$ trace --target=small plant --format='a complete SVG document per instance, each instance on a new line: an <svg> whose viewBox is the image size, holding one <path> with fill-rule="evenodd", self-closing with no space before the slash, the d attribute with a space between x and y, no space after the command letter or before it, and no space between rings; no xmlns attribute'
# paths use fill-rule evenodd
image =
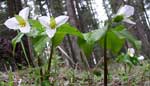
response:
<svg viewBox="0 0 150 86"><path fill-rule="evenodd" d="M120 62L124 64L124 68L126 73L127 73L127 68L129 68L128 72L130 72L131 68L132 68L132 66L140 64L140 62L141 60L144 60L144 57L140 55L140 56L137 56L135 55L135 51L134 48L128 48L128 50L126 54L123 53L117 57L116 60L117 62ZM128 66L128 67L127 67Z"/></svg>

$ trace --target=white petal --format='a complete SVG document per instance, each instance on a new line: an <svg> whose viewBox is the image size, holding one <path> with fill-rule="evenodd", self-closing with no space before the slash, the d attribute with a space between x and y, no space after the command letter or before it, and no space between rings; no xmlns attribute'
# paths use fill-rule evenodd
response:
<svg viewBox="0 0 150 86"><path fill-rule="evenodd" d="M13 18L7 19L4 24L6 26L10 29L18 29L18 24L19 26L18 22L14 16Z"/></svg>
<svg viewBox="0 0 150 86"><path fill-rule="evenodd" d="M142 55L138 57L138 60L144 60L144 55L143 57Z"/></svg>
<svg viewBox="0 0 150 86"><path fill-rule="evenodd" d="M50 23L50 17L46 16L42 16L38 18L41 24L47 28L47 30L50 26L49 27Z"/></svg>
<svg viewBox="0 0 150 86"><path fill-rule="evenodd" d="M19 16L23 17L23 19L27 20L29 15L29 7L27 7L23 9L19 12Z"/></svg>
<svg viewBox="0 0 150 86"><path fill-rule="evenodd" d="M136 23L127 18L127 19L122 20L127 23L135 25Z"/></svg>
<svg viewBox="0 0 150 86"><path fill-rule="evenodd" d="M31 28L28 22L26 22L26 26L25 27L21 27L19 28L22 33L29 33L30 32L30 28Z"/></svg>
<svg viewBox="0 0 150 86"><path fill-rule="evenodd" d="M62 16L59 16L55 18L56 24L57 25L56 28L59 27L64 24L68 21L69 17L64 15L60 15Z"/></svg>
<svg viewBox="0 0 150 86"><path fill-rule="evenodd" d="M52 29L48 28L50 29L46 29L46 32L49 38L51 38L55 35L56 31L56 29Z"/></svg>
<svg viewBox="0 0 150 86"><path fill-rule="evenodd" d="M134 48L128 48L128 50L127 54L132 57L134 56L135 52Z"/></svg>
<svg viewBox="0 0 150 86"><path fill-rule="evenodd" d="M132 16L134 13L134 7L133 7L129 5L126 5L122 7L118 10L117 15L124 15L125 17L126 18Z"/></svg>

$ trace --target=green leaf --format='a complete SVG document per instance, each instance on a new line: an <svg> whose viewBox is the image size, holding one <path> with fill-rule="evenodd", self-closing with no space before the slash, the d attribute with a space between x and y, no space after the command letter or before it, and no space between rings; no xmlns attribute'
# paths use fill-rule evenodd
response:
<svg viewBox="0 0 150 86"><path fill-rule="evenodd" d="M62 26L58 28L56 33L52 39L53 43L55 47L59 45L63 40L66 34L68 34L73 35L78 37L83 38L83 36L79 30L73 27L68 24L66 24L62 25Z"/></svg>
<svg viewBox="0 0 150 86"><path fill-rule="evenodd" d="M136 40L136 38L135 38L126 30L124 26L120 25L116 26L115 28L109 29L109 31L107 33L107 47L110 51L111 50L112 53L117 54L120 50L124 44L126 39L127 40L135 47L135 48L140 49L141 43L140 41ZM104 46L104 35L101 40L99 42L102 47Z"/></svg>
<svg viewBox="0 0 150 86"><path fill-rule="evenodd" d="M139 62L138 57L136 56L132 57L131 56L130 61L131 61L133 65L137 65Z"/></svg>
<svg viewBox="0 0 150 86"><path fill-rule="evenodd" d="M52 41L55 47L59 45L63 40L66 34L67 33L59 32L60 31L56 32L55 36L52 38Z"/></svg>
<svg viewBox="0 0 150 86"><path fill-rule="evenodd" d="M21 38L25 35L23 33L19 33L16 37L12 39L12 44L13 44L17 43L21 41Z"/></svg>
<svg viewBox="0 0 150 86"><path fill-rule="evenodd" d="M30 37L34 37L44 35L46 35L45 30L45 26L44 28L38 20L29 19L29 23L31 24L32 28L30 32L31 33L26 34Z"/></svg>
<svg viewBox="0 0 150 86"><path fill-rule="evenodd" d="M120 34L120 31L122 31L126 28L122 25L119 25L114 28L112 28L113 33L117 35L120 39L125 39L125 37L121 35L123 34Z"/></svg>
<svg viewBox="0 0 150 86"><path fill-rule="evenodd" d="M118 54L120 50L124 44L125 43L125 39L123 39L117 36L113 31L113 29L112 29L108 31L107 34L107 49L112 50L110 51L114 54ZM104 46L104 35L101 40L100 39L99 43L103 48ZM105 35L106 35L106 34L105 33Z"/></svg>
<svg viewBox="0 0 150 86"><path fill-rule="evenodd" d="M16 46L17 43L22 41L21 40L21 38L25 35L22 33L18 33L18 35L14 38L12 40L13 51L13 55L14 54Z"/></svg>
<svg viewBox="0 0 150 86"><path fill-rule="evenodd" d="M87 56L85 57L89 57L92 52L94 44L94 42L88 42L85 40L81 38L78 38L78 43L79 47L83 50L85 55Z"/></svg>
<svg viewBox="0 0 150 86"><path fill-rule="evenodd" d="M121 22L124 18L124 16L123 15L119 15L117 16L112 20L115 22Z"/></svg>
<svg viewBox="0 0 150 86"><path fill-rule="evenodd" d="M40 55L43 51L46 45L46 42L49 42L50 38L49 40L48 36L37 36L36 38L32 38L32 41L35 52L36 50L37 55Z"/></svg>
<svg viewBox="0 0 150 86"><path fill-rule="evenodd" d="M40 83L42 83L42 86L52 86L52 85L49 80L44 80Z"/></svg>
<svg viewBox="0 0 150 86"><path fill-rule="evenodd" d="M83 38L83 36L81 32L77 29L76 28L69 25L69 24L65 24L61 26L60 26L57 31L60 32L67 34L73 35L78 37Z"/></svg>
<svg viewBox="0 0 150 86"><path fill-rule="evenodd" d="M88 57L91 55L95 42L97 42L105 33L107 29L105 28L103 29L98 29L91 32L85 33L83 33L83 37L85 38L78 38L78 43L79 47L83 50L85 55Z"/></svg>
<svg viewBox="0 0 150 86"><path fill-rule="evenodd" d="M131 60L129 59L132 57L130 57L126 54L123 53L116 58L117 62L121 62L127 64L131 66L132 64Z"/></svg>
<svg viewBox="0 0 150 86"><path fill-rule="evenodd" d="M29 23L30 23L33 29L36 29L41 32L44 32L46 30L44 28L38 20L29 19Z"/></svg>
<svg viewBox="0 0 150 86"><path fill-rule="evenodd" d="M117 33L121 34L119 35L122 36L130 42L136 49L140 49L141 47L141 41L138 40L134 37L125 29L126 30L123 30Z"/></svg>
<svg viewBox="0 0 150 86"><path fill-rule="evenodd" d="M98 41L106 32L108 30L106 28L100 29L102 28L95 30L94 30L91 32L90 32L83 34L85 40L89 42L93 41L94 42Z"/></svg>

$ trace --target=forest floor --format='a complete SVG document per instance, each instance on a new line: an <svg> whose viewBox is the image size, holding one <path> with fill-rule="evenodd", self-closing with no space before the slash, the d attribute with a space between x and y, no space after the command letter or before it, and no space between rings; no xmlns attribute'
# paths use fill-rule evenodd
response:
<svg viewBox="0 0 150 86"><path fill-rule="evenodd" d="M97 69L84 70L78 69L73 69L69 67L67 67L61 62L59 63L58 61L58 63L52 66L51 76L49 78L48 82L51 82L51 85L42 85L45 86L103 86L103 67L102 63ZM130 69L126 66L115 62L109 63L108 71L109 69L108 80L108 86L150 86L150 66L149 61L143 61L142 60L141 65L134 66L129 70ZM9 71L0 73L0 86L40 86L39 83L40 76L39 72L39 68L38 67L36 68L25 68L21 70L18 70L14 72Z"/></svg>

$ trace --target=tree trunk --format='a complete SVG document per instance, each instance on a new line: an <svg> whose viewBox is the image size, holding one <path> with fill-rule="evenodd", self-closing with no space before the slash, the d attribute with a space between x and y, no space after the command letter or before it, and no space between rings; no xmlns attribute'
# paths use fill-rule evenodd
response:
<svg viewBox="0 0 150 86"><path fill-rule="evenodd" d="M77 44L77 39L78 38L74 37L67 36L67 37L69 41L70 48L71 52L71 55L75 63L77 63L78 62L81 66L80 52L80 50ZM69 18L69 21L71 25L77 28L78 27L76 15L74 4L74 2L73 4L74 0L66 0L67 10Z"/></svg>

